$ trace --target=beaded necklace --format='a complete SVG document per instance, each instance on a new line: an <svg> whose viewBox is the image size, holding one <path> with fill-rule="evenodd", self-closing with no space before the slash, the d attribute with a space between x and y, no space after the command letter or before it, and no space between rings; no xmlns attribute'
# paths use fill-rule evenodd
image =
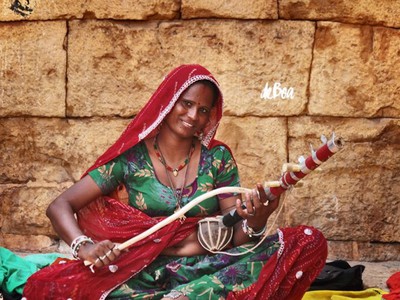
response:
<svg viewBox="0 0 400 300"><path fill-rule="evenodd" d="M153 145L157 156L164 167L168 180L170 184L170 188L173 193L174 197L176 201L176 205L175 212L181 209L181 201L183 197L183 190L186 184L189 167L190 160L193 153L195 149L195 144L193 142L189 153L184 163L179 166L178 168L174 169L167 165L164 157L158 144L157 135L154 139ZM184 177L183 182L180 189L178 190L173 183L169 173L172 172L176 178L179 171L183 169L187 165ZM180 219L185 219L184 214ZM176 176L175 173L175 169L176 171Z"/></svg>
<svg viewBox="0 0 400 300"><path fill-rule="evenodd" d="M190 159L195 149L195 145L193 141L191 147L191 148L186 158L183 163L181 163L178 167L174 168L168 165L159 147L157 139L157 135L154 139L153 146L155 152L157 157L159 160L169 172L172 172L175 177L177 177L180 170L181 171L190 161Z"/></svg>

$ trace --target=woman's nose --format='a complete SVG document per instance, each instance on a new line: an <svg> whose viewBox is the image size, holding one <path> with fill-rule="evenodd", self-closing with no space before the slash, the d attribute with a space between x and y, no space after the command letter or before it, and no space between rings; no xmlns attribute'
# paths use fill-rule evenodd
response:
<svg viewBox="0 0 400 300"><path fill-rule="evenodd" d="M190 118L194 120L197 120L198 116L198 112L196 107L191 107L188 111L188 113L187 113Z"/></svg>

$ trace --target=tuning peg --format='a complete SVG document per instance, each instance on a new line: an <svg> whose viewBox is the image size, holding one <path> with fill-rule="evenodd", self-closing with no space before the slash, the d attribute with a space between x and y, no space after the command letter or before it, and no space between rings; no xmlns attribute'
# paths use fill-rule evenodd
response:
<svg viewBox="0 0 400 300"><path fill-rule="evenodd" d="M324 135L321 135L321 142L322 140L323 144L326 144L328 140L327 139Z"/></svg>
<svg viewBox="0 0 400 300"><path fill-rule="evenodd" d="M335 141L336 136L334 131L333 133L332 131L332 136L331 140L334 141Z"/></svg>
<svg viewBox="0 0 400 300"><path fill-rule="evenodd" d="M310 149L311 153L315 153L315 151L311 143L310 145Z"/></svg>

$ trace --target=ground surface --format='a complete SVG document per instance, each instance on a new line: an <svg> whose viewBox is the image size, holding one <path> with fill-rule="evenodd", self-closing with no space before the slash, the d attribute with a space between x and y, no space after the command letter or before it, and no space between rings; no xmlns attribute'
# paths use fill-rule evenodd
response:
<svg viewBox="0 0 400 300"><path fill-rule="evenodd" d="M393 274L400 271L400 261L375 262L369 262L351 261L350 264L352 266L359 264L364 265L365 269L363 273L363 282L366 287L377 287L382 289L386 291L390 291L389 290L386 284L387 279Z"/></svg>

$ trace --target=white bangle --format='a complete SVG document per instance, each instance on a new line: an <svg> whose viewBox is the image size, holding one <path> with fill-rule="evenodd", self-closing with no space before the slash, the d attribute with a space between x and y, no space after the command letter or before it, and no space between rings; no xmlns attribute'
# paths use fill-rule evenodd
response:
<svg viewBox="0 0 400 300"><path fill-rule="evenodd" d="M244 219L242 223L242 228L244 232L244 233L250 237L257 237L261 236L265 233L266 229L266 224L261 230L257 231L256 231L247 224L247 219Z"/></svg>
<svg viewBox="0 0 400 300"><path fill-rule="evenodd" d="M76 237L72 242L70 247L71 247L73 257L77 259L79 259L78 254L80 247L85 244L88 243L94 244L93 240L89 237L85 235L83 235Z"/></svg>

